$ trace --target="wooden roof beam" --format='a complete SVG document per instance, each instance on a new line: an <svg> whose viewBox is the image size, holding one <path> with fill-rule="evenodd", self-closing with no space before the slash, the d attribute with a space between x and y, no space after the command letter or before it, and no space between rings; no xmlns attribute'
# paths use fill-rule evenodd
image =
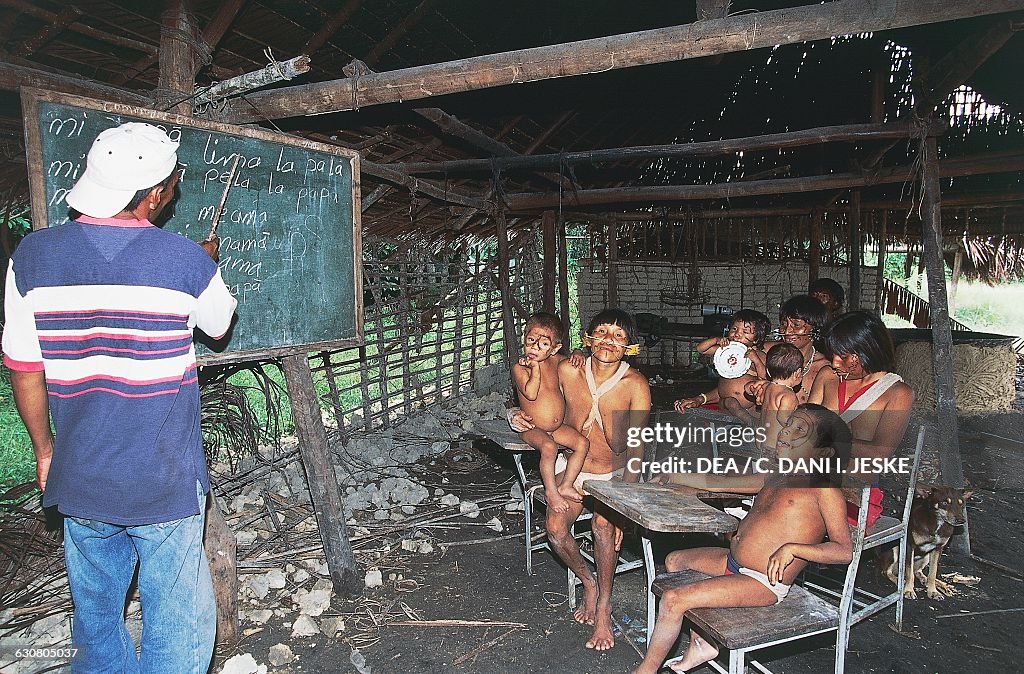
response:
<svg viewBox="0 0 1024 674"><path fill-rule="evenodd" d="M643 146L487 159L477 159L407 163L402 168L410 174L453 173L473 172L488 173L494 170L535 169L556 169L563 164L612 162L673 157L691 157L721 155L740 151L749 152L770 149L797 147L828 142L851 142L908 138L919 132L919 127L909 122L884 124L862 124L840 125L750 137L692 143ZM945 125L936 123L928 132L941 134L945 129Z"/></svg>
<svg viewBox="0 0 1024 674"><path fill-rule="evenodd" d="M72 22L67 25L67 29L103 42L155 55L158 53L158 46L122 36L107 33L76 22ZM0 6L8 7L41 20L49 24L56 23L61 20L61 15L38 7L25 0L0 0Z"/></svg>
<svg viewBox="0 0 1024 674"><path fill-rule="evenodd" d="M912 166L893 166L870 173L841 173L818 176L722 183L707 185L681 185L637 186L581 190L574 192L522 193L505 195L509 210L520 211L556 207L560 205L572 207L588 205L663 202L734 198L797 193L870 186L904 182L914 179L916 169ZM976 156L947 160L940 163L940 177L950 177L1024 170L1024 154L1008 157Z"/></svg>
<svg viewBox="0 0 1024 674"><path fill-rule="evenodd" d="M414 27L418 24L438 0L422 0L418 6L382 38L366 56L363 61L372 68L379 62L380 58L390 51L397 43L403 37Z"/></svg>
<svg viewBox="0 0 1024 674"><path fill-rule="evenodd" d="M16 90L22 86L27 86L47 89L121 103L146 107L153 106L153 100L145 95L111 86L75 75L57 73L8 62L0 61L0 90Z"/></svg>
<svg viewBox="0 0 1024 674"><path fill-rule="evenodd" d="M712 220L721 219L784 216L809 216L814 209L847 211L847 204L842 204L822 209L821 205L792 206L782 207L758 206L678 212L666 212L662 209L655 211L640 211L629 213L616 213L563 210L565 219L613 221L619 222L684 221L691 219ZM942 204L946 206L973 209L990 209L1003 208L1024 201L1024 191L1000 193L982 193L943 195ZM862 200L862 210L905 209L912 205L911 199Z"/></svg>
<svg viewBox="0 0 1024 674"><path fill-rule="evenodd" d="M952 4L946 0L837 0L832 2L705 20L690 24L502 53L261 92L228 103L221 121L239 123L334 112L474 90L660 63L829 38L834 36L881 31L1024 9L1024 0L960 0Z"/></svg>
<svg viewBox="0 0 1024 674"><path fill-rule="evenodd" d="M23 56L27 56L33 53L52 39L80 17L83 12L73 5L68 5L58 14L52 22L48 22L38 33L24 42L21 47L20 51Z"/></svg>
<svg viewBox="0 0 1024 674"><path fill-rule="evenodd" d="M1001 49L1017 30L1016 26L1021 19L1020 15L994 17L986 28L969 35L930 68L920 87L919 99L915 106L917 114L927 116L947 95L967 81L970 76L993 55Z"/></svg>
<svg viewBox="0 0 1024 674"><path fill-rule="evenodd" d="M312 36L302 49L302 53L311 56L324 45L339 28L344 25L359 8L362 4L362 0L350 0L346 4L327 20L320 30Z"/></svg>
<svg viewBox="0 0 1024 674"><path fill-rule="evenodd" d="M493 204L480 198L440 186L432 182L410 176L394 168L384 165L366 161L361 161L359 170L367 174L396 185L403 186L414 192L420 193L443 202L466 206L480 210L490 210Z"/></svg>

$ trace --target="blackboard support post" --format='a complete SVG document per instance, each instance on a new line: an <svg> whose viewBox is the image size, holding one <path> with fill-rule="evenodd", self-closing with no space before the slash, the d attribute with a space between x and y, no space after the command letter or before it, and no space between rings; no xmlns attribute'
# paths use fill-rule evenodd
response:
<svg viewBox="0 0 1024 674"><path fill-rule="evenodd" d="M281 362L291 404L292 416L295 427L302 459L334 589L337 594L356 594L362 587L345 524L343 502L327 447L327 434L324 427L306 354L283 356Z"/></svg>

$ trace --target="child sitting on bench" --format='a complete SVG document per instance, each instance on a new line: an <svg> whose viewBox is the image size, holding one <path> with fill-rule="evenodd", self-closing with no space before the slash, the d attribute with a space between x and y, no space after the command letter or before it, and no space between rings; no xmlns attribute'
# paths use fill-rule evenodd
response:
<svg viewBox="0 0 1024 674"><path fill-rule="evenodd" d="M553 314L541 312L530 317L525 328L523 356L512 368L512 377L517 389L520 407L524 413L532 417L534 427L520 434L521 439L540 452L539 467L548 507L557 513L570 510L567 500L582 502L583 495L573 486L584 465L589 448L589 441L576 429L565 423L565 402L560 384L560 368L571 368L568 358L558 353L561 348L563 330L561 320ZM555 484L558 444L571 449L560 484Z"/></svg>
<svg viewBox="0 0 1024 674"><path fill-rule="evenodd" d="M729 548L701 548L677 551L667 555L666 566L670 572L691 569L708 574L710 578L665 592L661 599L657 621L646 656L634 674L656 674L679 635L686 611L697 608L756 607L777 604L785 598L792 583L807 563L838 564L848 563L852 557L852 544L846 516L846 501L839 487L840 475L834 470L828 474L776 476L759 492L747 517L741 521ZM794 460L827 457L831 467L845 466L850 454L851 436L845 423L833 412L819 405L803 404L790 416L777 441L777 456ZM684 655L663 664L678 672L690 671L717 656L718 648L691 629L689 645Z"/></svg>

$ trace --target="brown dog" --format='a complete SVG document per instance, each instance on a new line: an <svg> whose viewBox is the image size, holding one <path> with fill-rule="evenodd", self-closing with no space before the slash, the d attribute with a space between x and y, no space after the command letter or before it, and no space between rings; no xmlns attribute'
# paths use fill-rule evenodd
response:
<svg viewBox="0 0 1024 674"><path fill-rule="evenodd" d="M917 491L910 514L904 593L905 598L916 598L915 579L919 579L926 584L927 598L941 600L953 593L953 588L937 578L939 560L956 527L965 524L965 503L974 491L943 487L921 487ZM882 553L879 564L889 579L896 584L898 580L895 552L895 548ZM926 563L929 567L926 578L923 571Z"/></svg>

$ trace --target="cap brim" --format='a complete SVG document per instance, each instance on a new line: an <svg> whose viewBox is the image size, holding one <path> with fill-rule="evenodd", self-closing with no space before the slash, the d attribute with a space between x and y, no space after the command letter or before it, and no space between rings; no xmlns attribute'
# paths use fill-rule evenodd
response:
<svg viewBox="0 0 1024 674"><path fill-rule="evenodd" d="M118 190L100 185L90 178L87 170L65 197L66 203L72 208L85 215L98 218L110 218L124 210L138 190Z"/></svg>

